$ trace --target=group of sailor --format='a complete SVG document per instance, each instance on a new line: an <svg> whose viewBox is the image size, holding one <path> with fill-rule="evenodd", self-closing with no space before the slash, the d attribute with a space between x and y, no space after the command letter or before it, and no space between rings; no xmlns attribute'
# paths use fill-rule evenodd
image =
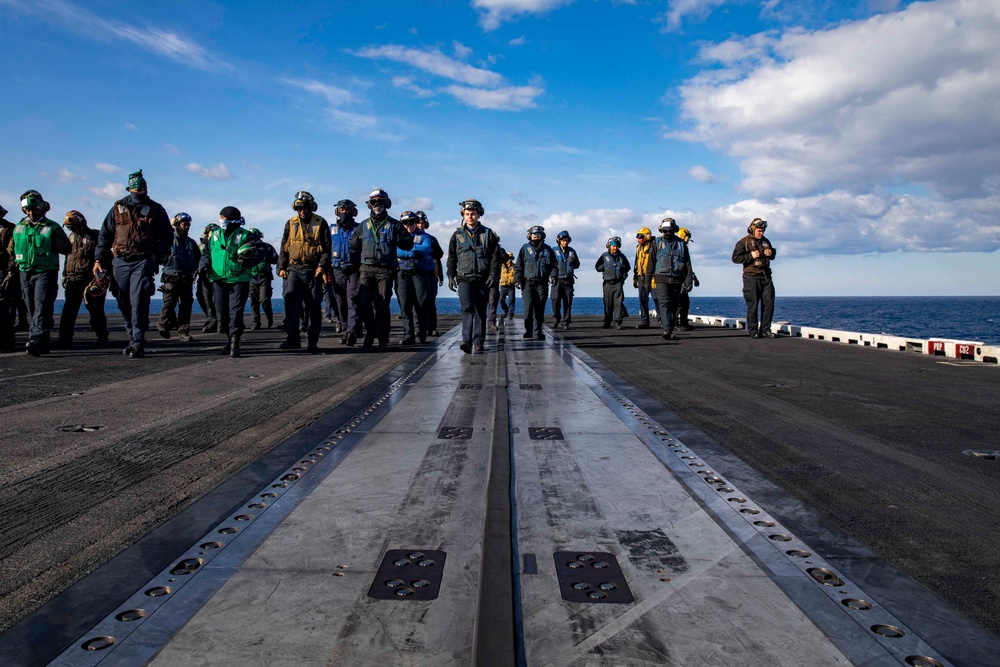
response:
<svg viewBox="0 0 1000 667"><path fill-rule="evenodd" d="M542 330L550 288L554 328L570 327L575 276L581 262L567 230L557 234L555 248L547 244L544 227L532 226L516 255L502 248L498 235L480 222L486 211L477 199L460 202L461 224L448 241L446 257L423 212L403 211L398 220L387 213L393 204L387 192L376 187L365 201L370 215L359 222L357 205L347 198L336 202L336 225L317 215L318 203L308 191L296 192L278 250L266 242L258 229L250 228L236 206L222 207L218 222L206 225L198 242L190 237L191 215L181 212L170 218L163 207L150 198L141 170L128 175L127 195L114 203L99 229L91 229L80 211L67 211L62 226L46 216L51 207L37 190L28 190L19 198L24 216L16 225L3 218L7 211L0 206L0 352L14 352L16 328L29 329L26 352L34 357L71 346L80 305L87 307L99 348L108 345L108 325L103 306L108 289L117 300L129 342L122 352L128 358L143 358L157 273L164 302L156 326L161 337L191 341L191 315L195 299L208 319L202 331L226 336L221 354L240 357L246 306L250 299L253 329L274 326L271 288L274 266L281 279L285 309L283 350L301 350L304 332L307 351L317 352L324 312L335 321L341 344L385 351L389 345L391 297L396 292L403 329L402 345L411 345L437 335L436 296L445 279L462 304L462 352L482 352L488 324L501 329L514 313L515 289L522 290L525 338L545 339ZM653 296L664 339L673 339L675 329L688 329L689 291L698 284L688 251L691 233L665 217L655 238L647 227L638 230L634 267L621 252L621 237L611 237L594 267L603 277L604 328L621 328L626 312L623 288L630 272L639 297L641 330L650 327L649 297ZM733 262L743 264L750 335L769 336L774 297L769 265L775 252L763 234L766 222L756 218L734 250ZM56 341L51 341L60 255L66 255L61 283L66 294ZM15 325L19 307L24 307L23 325Z"/></svg>

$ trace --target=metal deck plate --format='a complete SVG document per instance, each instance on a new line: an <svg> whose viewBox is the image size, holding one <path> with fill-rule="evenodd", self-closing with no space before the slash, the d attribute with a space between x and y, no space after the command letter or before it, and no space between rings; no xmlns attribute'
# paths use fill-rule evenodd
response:
<svg viewBox="0 0 1000 667"><path fill-rule="evenodd" d="M433 600L438 597L442 581L446 553L442 551L411 549L387 550L368 594L370 598L388 600Z"/></svg>
<svg viewBox="0 0 1000 667"><path fill-rule="evenodd" d="M529 438L532 440L564 440L563 434L560 428L556 427L529 427Z"/></svg>
<svg viewBox="0 0 1000 667"><path fill-rule="evenodd" d="M443 427L439 430L438 439L443 439L450 440L461 439L466 440L471 439L474 431L473 427Z"/></svg>
<svg viewBox="0 0 1000 667"><path fill-rule="evenodd" d="M554 556L561 595L565 601L579 603L611 603L628 604L635 600L614 554L602 552L556 552Z"/></svg>

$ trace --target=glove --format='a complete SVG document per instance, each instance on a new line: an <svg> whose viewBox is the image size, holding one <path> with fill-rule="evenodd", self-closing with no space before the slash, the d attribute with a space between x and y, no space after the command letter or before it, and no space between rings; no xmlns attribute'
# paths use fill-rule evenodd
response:
<svg viewBox="0 0 1000 667"><path fill-rule="evenodd" d="M451 291L457 291L457 278L453 276L449 276L448 281L448 286Z"/></svg>
<svg viewBox="0 0 1000 667"><path fill-rule="evenodd" d="M557 277L554 275L550 277L549 282L550 286L555 287L557 283Z"/></svg>
<svg viewBox="0 0 1000 667"><path fill-rule="evenodd" d="M692 288L692 283L688 282L686 282L682 284L682 290L685 294L686 293L690 292Z"/></svg>
<svg viewBox="0 0 1000 667"><path fill-rule="evenodd" d="M522 292L524 288L526 283L524 280L521 280L516 283L517 289L522 290Z"/></svg>
<svg viewBox="0 0 1000 667"><path fill-rule="evenodd" d="M443 278L439 278L438 283L439 287L443 286L444 284L444 280Z"/></svg>
<svg viewBox="0 0 1000 667"><path fill-rule="evenodd" d="M633 279L633 288L634 288L638 289L639 285L639 283L638 276L634 276Z"/></svg>
<svg viewBox="0 0 1000 667"><path fill-rule="evenodd" d="M700 283L697 277L694 277L693 280L693 284L695 287L699 287L700 285Z"/></svg>
<svg viewBox="0 0 1000 667"><path fill-rule="evenodd" d="M487 277L486 282L486 286L489 288L493 288L497 283L497 277L491 274L491 275Z"/></svg>

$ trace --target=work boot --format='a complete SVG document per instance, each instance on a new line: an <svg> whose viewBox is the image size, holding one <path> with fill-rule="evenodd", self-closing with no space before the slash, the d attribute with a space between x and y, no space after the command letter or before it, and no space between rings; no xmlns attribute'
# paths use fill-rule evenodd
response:
<svg viewBox="0 0 1000 667"><path fill-rule="evenodd" d="M171 336L170 332L167 328L163 327L158 327L157 329L160 336L165 339L169 339Z"/></svg>
<svg viewBox="0 0 1000 667"><path fill-rule="evenodd" d="M436 329L434 329L431 333L431 335L435 337L439 337L440 335L438 330Z"/></svg>
<svg viewBox="0 0 1000 667"><path fill-rule="evenodd" d="M283 350L301 349L301 343L302 342L286 338L278 347Z"/></svg>
<svg viewBox="0 0 1000 667"><path fill-rule="evenodd" d="M386 342L379 342L378 346L377 348L378 352L387 352L388 350L388 343Z"/></svg>
<svg viewBox="0 0 1000 667"><path fill-rule="evenodd" d="M459 347L464 353L469 354L471 353L471 348L472 350L470 343L464 342L462 342Z"/></svg>
<svg viewBox="0 0 1000 667"><path fill-rule="evenodd" d="M370 336L366 335L364 339L363 338L362 348L367 350L372 348L374 344L374 336Z"/></svg>
<svg viewBox="0 0 1000 667"><path fill-rule="evenodd" d="M475 352L480 352L478 353L484 352L484 345L481 343L477 343L474 347Z"/></svg>
<svg viewBox="0 0 1000 667"><path fill-rule="evenodd" d="M134 347L130 344L123 349L122 353L124 357L128 358L133 348Z"/></svg>
<svg viewBox="0 0 1000 667"><path fill-rule="evenodd" d="M132 359L137 359L144 358L144 349L140 346L132 346L129 351L128 357Z"/></svg>
<svg viewBox="0 0 1000 667"><path fill-rule="evenodd" d="M529 339L533 338L533 334L529 331L525 331L523 335L522 336L523 339Z"/></svg>
<svg viewBox="0 0 1000 667"><path fill-rule="evenodd" d="M335 328L335 333L342 333L344 328L342 324L338 321Z"/></svg>
<svg viewBox="0 0 1000 667"><path fill-rule="evenodd" d="M181 342L190 342L194 339L186 332L181 332L178 337Z"/></svg>
<svg viewBox="0 0 1000 667"><path fill-rule="evenodd" d="M409 337L404 337L400 342L401 345L410 345L415 344L416 340L413 336L407 336Z"/></svg>
<svg viewBox="0 0 1000 667"><path fill-rule="evenodd" d="M226 356L231 355L232 349L232 340L228 338L219 355Z"/></svg>
<svg viewBox="0 0 1000 667"><path fill-rule="evenodd" d="M94 346L96 348L104 348L108 346L108 340L109 336L107 332L102 333L104 334L98 334Z"/></svg>
<svg viewBox="0 0 1000 667"><path fill-rule="evenodd" d="M267 316L266 317L266 328L269 329L273 327L273 317L269 315Z"/></svg>
<svg viewBox="0 0 1000 667"><path fill-rule="evenodd" d="M230 350L229 354L231 358L238 358L241 356L240 345L240 341L239 337L231 337Z"/></svg>
<svg viewBox="0 0 1000 667"><path fill-rule="evenodd" d="M204 333L218 333L218 321L209 321L203 326L202 331Z"/></svg>
<svg viewBox="0 0 1000 667"><path fill-rule="evenodd" d="M309 343L307 346L306 350L308 353L312 353L314 354L319 353L318 343Z"/></svg>
<svg viewBox="0 0 1000 667"><path fill-rule="evenodd" d="M258 321L254 321L251 327L251 330L260 330L261 328L261 323Z"/></svg>
<svg viewBox="0 0 1000 667"><path fill-rule="evenodd" d="M662 333L662 338L665 340L675 340L676 336L674 335L672 330L667 330Z"/></svg>
<svg viewBox="0 0 1000 667"><path fill-rule="evenodd" d="M535 336L536 340L545 340L545 336L543 332L539 331Z"/></svg>
<svg viewBox="0 0 1000 667"><path fill-rule="evenodd" d="M418 339L421 344L426 343L427 337L427 336L426 332L420 332L418 336Z"/></svg>
<svg viewBox="0 0 1000 667"><path fill-rule="evenodd" d="M349 347L353 347L357 341L357 335L353 332L349 332L347 335L346 343Z"/></svg>
<svg viewBox="0 0 1000 667"><path fill-rule="evenodd" d="M41 346L37 343L33 341L28 341L25 347L26 353L31 356L38 357L41 355Z"/></svg>

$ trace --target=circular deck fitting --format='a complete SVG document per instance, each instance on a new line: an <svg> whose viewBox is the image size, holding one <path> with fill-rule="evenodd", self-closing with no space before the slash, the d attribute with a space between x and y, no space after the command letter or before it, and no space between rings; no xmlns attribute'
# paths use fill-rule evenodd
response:
<svg viewBox="0 0 1000 667"><path fill-rule="evenodd" d="M340 564L342 565L338 565L337 568L339 570L344 570L349 569L349 565L345 564Z"/></svg>
<svg viewBox="0 0 1000 667"><path fill-rule="evenodd" d="M723 487L718 487L716 490L720 493L730 493L735 491L735 489L731 487L725 486L721 486Z"/></svg>
<svg viewBox="0 0 1000 667"><path fill-rule="evenodd" d="M607 598L607 594L603 592L599 591L593 591L589 593L588 592L587 597L596 600L601 600Z"/></svg>
<svg viewBox="0 0 1000 667"><path fill-rule="evenodd" d="M848 598L841 601L841 604L850 609L857 611L867 611L872 609L871 603L861 599Z"/></svg>
<svg viewBox="0 0 1000 667"><path fill-rule="evenodd" d="M572 561L567 564L568 567L573 569L577 569L585 567L586 566L582 563L578 561Z"/></svg>
<svg viewBox="0 0 1000 667"><path fill-rule="evenodd" d="M591 555L587 554L583 554L579 556L578 555L577 560L584 562L589 562L595 560L595 557Z"/></svg>
<svg viewBox="0 0 1000 667"><path fill-rule="evenodd" d="M417 565L421 567L429 567L434 565L435 561L431 559L418 560Z"/></svg>
<svg viewBox="0 0 1000 667"><path fill-rule="evenodd" d="M247 506L250 509L264 509L268 507L269 506L265 503L255 502L256 503L252 503Z"/></svg>
<svg viewBox="0 0 1000 667"><path fill-rule="evenodd" d="M395 594L400 597L407 597L416 594L414 590L410 588L401 588L397 590L396 589Z"/></svg>
<svg viewBox="0 0 1000 667"><path fill-rule="evenodd" d="M572 588L576 590L587 590L591 589L591 584L584 582L578 582L572 584Z"/></svg>
<svg viewBox="0 0 1000 667"><path fill-rule="evenodd" d="M202 543L200 546L201 549L209 550L222 548L223 544L220 542L215 541L211 542Z"/></svg>
<svg viewBox="0 0 1000 667"><path fill-rule="evenodd" d="M926 656L909 656L905 658L906 664L915 667L944 667L943 663L933 658Z"/></svg>
<svg viewBox="0 0 1000 667"><path fill-rule="evenodd" d="M259 495L261 496L259 497L266 499L273 499L278 497L278 494L273 492L267 492Z"/></svg>
<svg viewBox="0 0 1000 667"><path fill-rule="evenodd" d="M694 467L703 467L706 465L703 463L698 462L696 463L690 463L689 466Z"/></svg>
<svg viewBox="0 0 1000 667"><path fill-rule="evenodd" d="M905 633L900 629L894 626L882 624L872 625L870 629L874 633L883 637L896 639L904 637Z"/></svg>
<svg viewBox="0 0 1000 667"><path fill-rule="evenodd" d="M238 515L233 518L237 521L250 521L254 519L254 515L243 514L242 515Z"/></svg>
<svg viewBox="0 0 1000 667"><path fill-rule="evenodd" d="M769 528L774 527L775 523L771 521L763 520L753 521L753 525L760 527Z"/></svg>
<svg viewBox="0 0 1000 667"><path fill-rule="evenodd" d="M229 535L237 533L239 529L235 527L224 527L216 531L220 534Z"/></svg>
<svg viewBox="0 0 1000 667"><path fill-rule="evenodd" d="M145 610L139 609L131 609L119 613L114 617L121 622L131 622L145 617L146 614Z"/></svg>
<svg viewBox="0 0 1000 667"><path fill-rule="evenodd" d="M411 586L414 588L422 588L430 586L430 581L423 579L419 579L411 582Z"/></svg>
<svg viewBox="0 0 1000 667"><path fill-rule="evenodd" d="M695 456L685 455L680 457L683 460L695 460L698 458Z"/></svg>
<svg viewBox="0 0 1000 667"><path fill-rule="evenodd" d="M705 476L704 481L709 484L723 484L725 483L723 479L715 476ZM700 470L698 474L702 474Z"/></svg>
<svg viewBox="0 0 1000 667"><path fill-rule="evenodd" d="M605 569L609 568L609 564L603 561L598 561L593 563L592 562L591 566L596 569Z"/></svg>
<svg viewBox="0 0 1000 667"><path fill-rule="evenodd" d="M680 453L684 454L685 453L689 453L689 450L685 449L673 449L674 453Z"/></svg>
<svg viewBox="0 0 1000 667"><path fill-rule="evenodd" d="M732 497L725 499L729 502L738 504L742 504L748 502L746 498L738 497Z"/></svg>
<svg viewBox="0 0 1000 667"><path fill-rule="evenodd" d="M969 449L962 452L964 455L982 459L995 461L1000 460L1000 450L975 450Z"/></svg>
<svg viewBox="0 0 1000 667"><path fill-rule="evenodd" d="M345 576L343 572L335 572L334 571L333 576L338 577L343 577Z"/></svg>
<svg viewBox="0 0 1000 667"><path fill-rule="evenodd" d="M421 552L415 552L408 554L408 558L412 560L417 560L425 558L425 554Z"/></svg>
<svg viewBox="0 0 1000 667"><path fill-rule="evenodd" d="M81 645L81 649L89 651L98 651L106 649L115 644L115 639L110 636L102 636L89 639L82 644Z"/></svg>
<svg viewBox="0 0 1000 667"><path fill-rule="evenodd" d="M181 561L170 570L171 575L185 575L190 574L198 570L204 562L203 559L197 558L190 558Z"/></svg>
<svg viewBox="0 0 1000 667"><path fill-rule="evenodd" d="M273 484L272 483L271 488L279 488L283 489L288 488L288 484L282 482L280 483Z"/></svg>
<svg viewBox="0 0 1000 667"><path fill-rule="evenodd" d="M599 583L598 588L605 591L612 590L617 590L617 585L613 583L609 582Z"/></svg>
<svg viewBox="0 0 1000 667"><path fill-rule="evenodd" d="M743 508L739 510L742 514L752 515L756 515L761 513L761 511L757 509L751 508Z"/></svg>
<svg viewBox="0 0 1000 667"><path fill-rule="evenodd" d="M297 466L292 468L292 471L298 473L307 472L308 468L301 466Z"/></svg>
<svg viewBox="0 0 1000 667"><path fill-rule="evenodd" d="M398 559L394 561L393 560L393 564L400 567L409 565L410 561L407 559Z"/></svg>
<svg viewBox="0 0 1000 667"><path fill-rule="evenodd" d="M783 534L773 534L768 536L772 541L787 542L793 539L791 536Z"/></svg>
<svg viewBox="0 0 1000 667"><path fill-rule="evenodd" d="M146 596L153 597L159 597L169 595L172 591L171 587L165 586L158 586L146 590L144 593Z"/></svg>
<svg viewBox="0 0 1000 667"><path fill-rule="evenodd" d="M829 570L822 568L810 568L806 571L814 580L826 586L835 587L843 586L844 582L841 578Z"/></svg>
<svg viewBox="0 0 1000 667"><path fill-rule="evenodd" d="M55 430L67 433L90 432L96 432L108 428L104 425L74 424L76 425L65 425L57 427Z"/></svg>
<svg viewBox="0 0 1000 667"><path fill-rule="evenodd" d="M384 582L387 587L392 588L396 588L404 585L406 583L399 579L391 579Z"/></svg>
<svg viewBox="0 0 1000 667"><path fill-rule="evenodd" d="M280 478L285 481L297 481L300 477L300 475L296 473L291 473L284 475Z"/></svg>

